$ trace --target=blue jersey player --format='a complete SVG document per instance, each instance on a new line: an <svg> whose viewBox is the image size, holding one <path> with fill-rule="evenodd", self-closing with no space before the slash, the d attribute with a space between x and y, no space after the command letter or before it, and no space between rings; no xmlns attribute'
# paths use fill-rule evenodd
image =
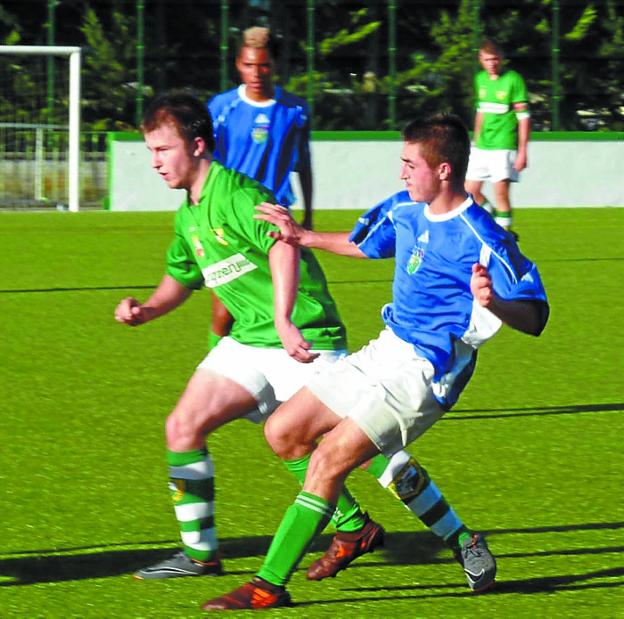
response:
<svg viewBox="0 0 624 619"><path fill-rule="evenodd" d="M296 224L285 209L275 205L262 205L260 217L280 227L270 235L287 242L360 258L394 258L396 263L392 300L383 309L384 331L366 346L316 375L274 414L265 427L265 434L273 450L284 460L312 453L303 488L285 514L262 566L253 580L228 594L205 602L204 609L255 609L289 605L290 597L285 586L308 547L328 522L345 479L352 470L380 453L390 454L413 441L435 423L457 399L473 373L478 348L498 331L503 323L528 334L539 336L547 323L549 308L537 267L521 254L513 238L463 190L470 145L467 129L456 116L442 114L411 123L404 129L401 174L407 188L368 211L350 233L321 233L305 230ZM482 590L492 585L496 566L482 535L476 532L458 557L474 590Z"/></svg>
<svg viewBox="0 0 624 619"><path fill-rule="evenodd" d="M245 31L236 64L242 83L235 89L216 95L207 105L213 120L216 147L214 157L224 165L253 178L272 191L280 205L289 206L296 200L290 181L291 172L298 172L304 205L304 227L310 228L312 223L312 180L309 144L309 121L306 101L273 84L274 61L268 28L254 27Z"/></svg>
<svg viewBox="0 0 624 619"><path fill-rule="evenodd" d="M251 27L244 31L240 48L236 60L236 66L242 82L238 88L217 95L208 102L208 109L212 118L216 145L213 157L225 166L253 178L272 191L279 205L290 206L295 198L290 180L291 172L297 172L301 187L304 211L303 227L312 228L312 190L313 186L309 145L309 121L306 101L287 92L273 83L274 61L270 31L263 27ZM229 333L232 318L214 295L210 343L212 348L221 337Z"/></svg>

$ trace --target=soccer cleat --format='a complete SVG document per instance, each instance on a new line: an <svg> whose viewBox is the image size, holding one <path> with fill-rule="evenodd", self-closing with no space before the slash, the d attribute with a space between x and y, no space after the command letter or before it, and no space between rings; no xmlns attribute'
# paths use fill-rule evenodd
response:
<svg viewBox="0 0 624 619"><path fill-rule="evenodd" d="M307 579L319 581L328 577L335 577L338 572L345 569L354 559L383 545L385 531L380 525L369 519L366 514L367 521L363 528L354 532L337 532L332 541L330 546L323 556L312 564L307 571Z"/></svg>
<svg viewBox="0 0 624 619"><path fill-rule="evenodd" d="M273 585L258 577L254 577L251 582L245 584L229 593L219 597L209 600L202 605L202 609L207 611L216 610L254 610L280 607L293 605L289 594L284 588Z"/></svg>
<svg viewBox="0 0 624 619"><path fill-rule="evenodd" d="M201 562L193 560L186 555L182 550L169 558L135 572L134 578L139 579L156 579L180 577L193 576L217 576L223 573L221 561L217 559L207 562Z"/></svg>
<svg viewBox="0 0 624 619"><path fill-rule="evenodd" d="M496 569L496 562L488 547L483 535L474 532L471 537L465 541L456 553L456 557L463 567L468 583L471 589L476 592L482 592L492 587L495 581Z"/></svg>

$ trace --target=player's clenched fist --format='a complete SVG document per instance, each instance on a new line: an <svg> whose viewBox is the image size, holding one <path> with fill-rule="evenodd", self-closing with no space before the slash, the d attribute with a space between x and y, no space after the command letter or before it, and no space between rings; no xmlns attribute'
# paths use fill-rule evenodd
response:
<svg viewBox="0 0 624 619"><path fill-rule="evenodd" d="M114 313L115 319L119 322L133 326L140 325L148 319L147 314L147 308L142 307L142 306L138 300L132 297L126 297L117 306Z"/></svg>
<svg viewBox="0 0 624 619"><path fill-rule="evenodd" d="M470 283L471 292L478 303L488 309L494 300L494 294L492 286L492 281L486 267L476 262L472 267L472 275Z"/></svg>

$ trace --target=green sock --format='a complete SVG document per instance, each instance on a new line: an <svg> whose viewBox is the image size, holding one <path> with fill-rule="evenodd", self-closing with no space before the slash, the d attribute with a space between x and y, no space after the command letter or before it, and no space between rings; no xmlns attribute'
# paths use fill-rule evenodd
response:
<svg viewBox="0 0 624 619"><path fill-rule="evenodd" d="M316 536L323 530L328 523L335 508L324 499L302 490L296 498L294 503L287 509L274 537L264 562L257 575L267 581L277 586L284 586L287 582Z"/></svg>
<svg viewBox="0 0 624 619"><path fill-rule="evenodd" d="M167 451L167 461L169 465L170 485L171 495L180 530L185 552L190 558L200 561L208 561L214 558L218 546L214 518L214 471L212 461L206 449L199 449L182 452Z"/></svg>
<svg viewBox="0 0 624 619"><path fill-rule="evenodd" d="M335 511L331 518L332 522L338 531L349 532L358 531L365 525L367 520L358 503L345 486L338 497ZM294 475L301 485L303 485L311 455L310 453L301 458L293 460L283 461L287 469Z"/></svg>

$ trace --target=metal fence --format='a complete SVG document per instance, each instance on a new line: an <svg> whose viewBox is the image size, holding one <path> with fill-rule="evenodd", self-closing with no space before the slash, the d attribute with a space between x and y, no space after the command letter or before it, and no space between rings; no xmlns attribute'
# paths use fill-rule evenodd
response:
<svg viewBox="0 0 624 619"><path fill-rule="evenodd" d="M68 205L68 136L67 127L56 125L17 123L0 123L0 208L56 208L64 211ZM106 132L82 132L80 142L80 208L101 208L107 192L106 145Z"/></svg>
<svg viewBox="0 0 624 619"><path fill-rule="evenodd" d="M112 129L139 125L145 98L155 91L184 86L207 98L239 82L233 60L242 29L254 24L267 24L278 39L278 80L290 90L306 98L312 111L314 130L397 130L414 116L437 109L453 110L472 124L472 78L477 69L476 54L479 41L485 34L500 40L511 65L524 76L529 90L533 131L624 131L624 3L620 0L603 0L599 3L576 0L242 0L93 0L89 2L110 30L116 11L123 11L126 42L113 48L113 55L123 47L134 55L112 59L125 68L119 84L106 82L108 91L102 92L101 64L87 62L99 53L95 46L83 46L83 135L81 139L80 189L81 207L101 206L107 193L105 134L84 129L104 127L103 117ZM62 71L46 60L47 97L39 106L47 110L46 122L12 120L0 128L0 205L63 206L66 162L60 116L50 117L51 111L62 104L51 94ZM41 20L43 35L50 46L58 42L84 45L86 41L68 40L65 19L71 3L47 0L47 18ZM130 93L123 104L106 106L107 94ZM29 90L22 83L8 101L20 109L24 105L16 96ZM180 38L187 25L197 36ZM79 32L80 23L75 23L71 32Z"/></svg>

